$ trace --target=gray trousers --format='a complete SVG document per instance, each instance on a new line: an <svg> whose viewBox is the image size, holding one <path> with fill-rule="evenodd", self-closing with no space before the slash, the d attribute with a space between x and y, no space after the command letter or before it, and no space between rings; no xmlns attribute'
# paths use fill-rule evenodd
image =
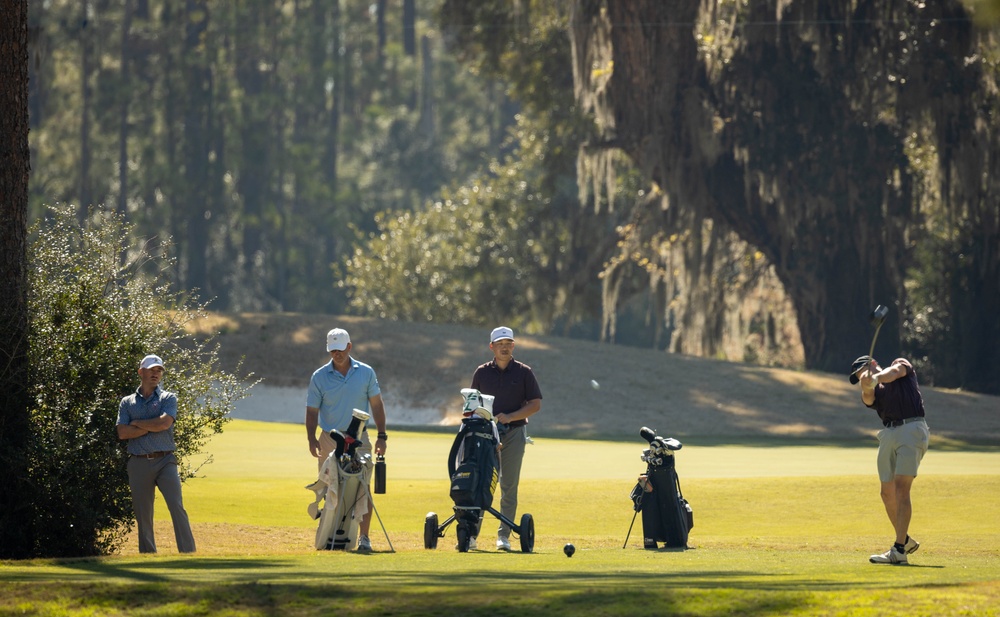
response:
<svg viewBox="0 0 1000 617"><path fill-rule="evenodd" d="M520 524L515 518L517 509L519 480L526 443L526 425L508 429L501 438L503 446L500 455L500 469L501 473L500 484L501 499L500 510L505 517L515 523ZM511 531L510 527L501 522L498 531L498 537L509 538Z"/></svg>
<svg viewBox="0 0 1000 617"><path fill-rule="evenodd" d="M176 458L172 453L152 460L130 455L127 465L134 512L137 521L140 553L156 553L156 548L153 524L155 489L159 489L169 510L173 525L178 551L182 553L195 552L195 543L187 514L183 506L181 487Z"/></svg>

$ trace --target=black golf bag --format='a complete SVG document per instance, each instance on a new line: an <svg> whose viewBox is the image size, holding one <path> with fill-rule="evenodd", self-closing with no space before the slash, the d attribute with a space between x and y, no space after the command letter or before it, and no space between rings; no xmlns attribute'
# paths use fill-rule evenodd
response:
<svg viewBox="0 0 1000 617"><path fill-rule="evenodd" d="M448 466L450 481L450 496L455 504L459 536L470 538L478 536L481 513L491 507L499 476L498 442L494 423L476 415L463 418L461 427L449 453Z"/></svg>
<svg viewBox="0 0 1000 617"><path fill-rule="evenodd" d="M522 515L519 526L491 506L500 475L500 440L497 426L491 413L493 396L483 395L477 390L468 388L461 391L465 401L461 425L448 455L448 471L450 482L450 496L454 503L453 514L439 526L437 513L429 512L426 517L424 531L425 548L434 549L450 523L456 522L457 549L461 552L467 552L470 547L470 541L479 535L482 516L488 512L496 517L518 534L522 552L529 553L533 551L534 541L534 528L533 517L527 513Z"/></svg>
<svg viewBox="0 0 1000 617"><path fill-rule="evenodd" d="M681 448L682 444L676 439L657 436L653 430L643 427L639 434L651 444L643 453L641 459L648 464L645 474L640 477L630 496L633 502L635 511L642 513L644 548L657 550L659 542L668 548L687 548L688 533L693 526L693 511L683 495L675 468L675 459L673 452Z"/></svg>

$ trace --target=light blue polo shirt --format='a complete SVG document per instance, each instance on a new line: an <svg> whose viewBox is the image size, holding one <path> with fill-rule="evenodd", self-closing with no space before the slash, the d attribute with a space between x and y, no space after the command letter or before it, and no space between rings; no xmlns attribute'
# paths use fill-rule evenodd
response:
<svg viewBox="0 0 1000 617"><path fill-rule="evenodd" d="M315 371L311 378L307 396L307 407L319 408L318 422L321 429L325 432L333 430L344 431L348 429L355 408L371 413L369 399L380 394L380 387L374 370L367 364L357 361L352 356L350 369L345 377L333 367L332 360Z"/></svg>
<svg viewBox="0 0 1000 617"><path fill-rule="evenodd" d="M177 398L174 393L165 391L158 385L148 398L144 398L141 394L141 386L132 394L125 397L121 400L117 421L117 425L126 425L135 420L146 420L158 418L161 414L165 413L176 420L177 414ZM164 451L175 451L175 446L173 438L174 424L168 430L147 433L138 437L127 439L127 449L130 454L141 455Z"/></svg>

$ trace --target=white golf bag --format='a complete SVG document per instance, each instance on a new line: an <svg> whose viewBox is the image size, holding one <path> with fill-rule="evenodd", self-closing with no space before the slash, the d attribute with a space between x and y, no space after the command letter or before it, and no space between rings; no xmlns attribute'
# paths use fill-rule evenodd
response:
<svg viewBox="0 0 1000 617"><path fill-rule="evenodd" d="M307 509L311 517L319 520L315 543L316 550L341 550L352 549L357 545L360 521L368 512L370 498L369 485L372 463L370 454L361 454L356 450L360 443L358 435L370 415L355 408L354 417L346 437L335 430L331 432L331 436L339 445L323 463L317 480L305 488L315 492L315 500Z"/></svg>

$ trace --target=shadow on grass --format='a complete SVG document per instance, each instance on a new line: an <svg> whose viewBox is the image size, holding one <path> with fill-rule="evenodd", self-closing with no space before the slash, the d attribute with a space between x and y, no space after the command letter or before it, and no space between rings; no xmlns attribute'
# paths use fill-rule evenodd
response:
<svg viewBox="0 0 1000 617"><path fill-rule="evenodd" d="M34 584L4 583L0 608L16 606L30 614L47 614L55 608L92 609L98 614L127 614L131 616L193 614L330 616L349 617L356 615L466 615L479 616L516 615L528 617L587 617L601 615L719 615L767 616L806 612L832 597L817 598L815 592L835 592L837 606L863 604L908 586L903 581L897 589L874 583L863 589L848 584L812 580L770 581L775 575L704 570L699 572L616 575L559 572L518 574L511 580L493 573L432 573L413 571L371 576L343 576L331 570L328 581L278 582L267 580L267 572L254 572L261 580L213 582L138 582L130 586L106 582L71 585L52 581ZM193 560L177 560L186 567L232 567L232 561L200 564ZM122 568L111 566L107 571L120 577ZM261 565L252 562L239 562L250 568Z"/></svg>
<svg viewBox="0 0 1000 617"><path fill-rule="evenodd" d="M0 572L0 583L50 583L57 580L87 583L94 581L144 584L199 585L198 579L217 581L222 585L242 585L263 582L278 585L300 584L305 587L339 583L334 564L323 563L321 567L330 571L330 582L325 582L323 570L304 574L299 561L278 559L177 558L125 563L113 560L59 560L58 565L67 570L55 575L48 568ZM588 593L614 593L619 588L637 591L648 588L716 589L721 588L754 590L791 591L830 589L886 588L885 580L832 578L825 581L812 574L804 576L747 570L697 570L661 571L648 573L626 572L619 573L570 571L559 569L547 572L529 571L516 572L516 567L506 580L516 582L517 589L543 592L574 588L586 589ZM478 572L453 572L402 570L351 575L386 589L432 592L453 587L490 589L497 584L498 577L488 565ZM939 565L911 565L885 570L915 568L945 568ZM681 551L679 549L663 549L659 552Z"/></svg>
<svg viewBox="0 0 1000 617"><path fill-rule="evenodd" d="M363 576L340 581L334 572L329 583L303 584L259 582L207 584L143 583L135 585L97 584L65 588L49 582L44 590L37 586L6 588L0 607L13 600L21 608L35 609L28 614L45 614L49 605L73 606L83 610L100 610L100 614L155 615L178 615L187 613L279 616L292 613L303 616L341 614L356 616L419 616L462 615L479 616L516 615L528 617L584 617L600 615L744 615L751 617L792 613L809 600L805 595L793 593L727 592L716 589L709 594L689 589L682 590L657 586L648 578L626 581L611 577L592 577L567 584L549 576L529 577L514 586L495 575L456 578L460 580L423 580L424 573L401 574L406 585L370 585ZM692 603L702 607L692 613Z"/></svg>

